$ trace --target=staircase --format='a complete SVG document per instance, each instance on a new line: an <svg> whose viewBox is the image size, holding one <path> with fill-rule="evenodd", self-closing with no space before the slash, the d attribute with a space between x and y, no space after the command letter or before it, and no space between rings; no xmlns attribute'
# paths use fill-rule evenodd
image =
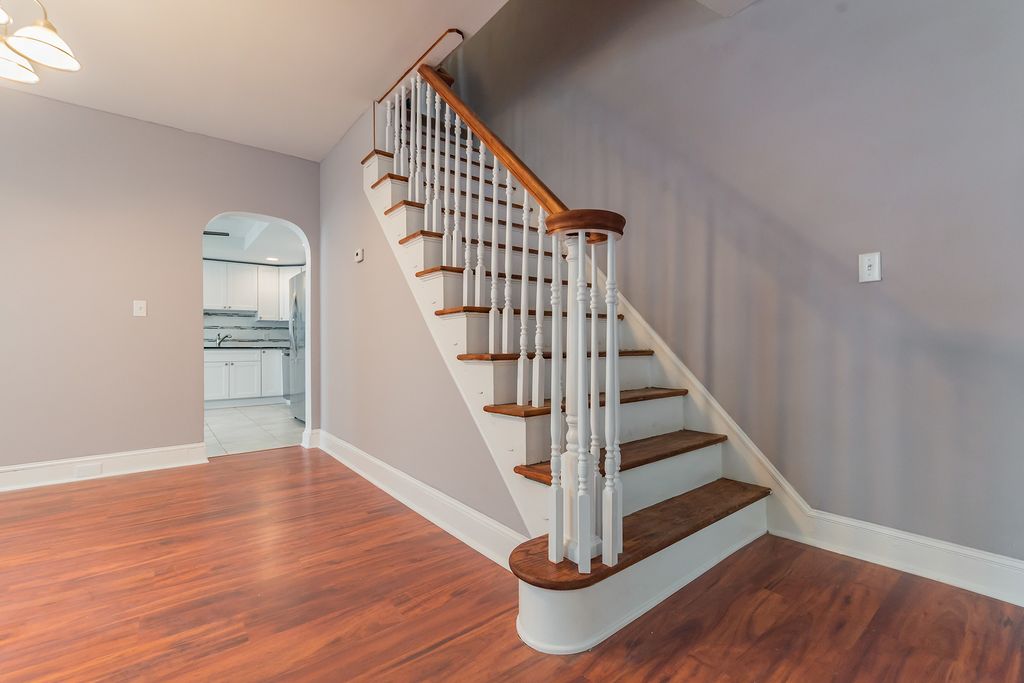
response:
<svg viewBox="0 0 1024 683"><path fill-rule="evenodd" d="M689 404L688 389L642 319L621 303L616 284L616 252L631 239L643 239L642 225L633 237L622 216L605 210L569 209L450 89L450 79L425 64L386 101L382 149L373 149L363 161L365 190L436 343L533 538L512 551L508 565L520 582L519 634L528 645L548 653L565 654L590 648L765 531L768 488L724 477L723 435L702 430L712 419Z"/></svg>

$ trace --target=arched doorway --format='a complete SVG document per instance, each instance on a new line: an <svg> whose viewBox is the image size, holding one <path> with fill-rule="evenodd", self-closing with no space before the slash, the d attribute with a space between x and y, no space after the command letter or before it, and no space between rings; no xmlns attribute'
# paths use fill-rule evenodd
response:
<svg viewBox="0 0 1024 683"><path fill-rule="evenodd" d="M227 455L309 443L312 409L309 393L311 385L311 356L309 352L311 299L310 270L313 266L309 242L302 230L291 222L270 216L246 212L225 212L214 217L203 230L203 256L204 437L208 456Z"/></svg>

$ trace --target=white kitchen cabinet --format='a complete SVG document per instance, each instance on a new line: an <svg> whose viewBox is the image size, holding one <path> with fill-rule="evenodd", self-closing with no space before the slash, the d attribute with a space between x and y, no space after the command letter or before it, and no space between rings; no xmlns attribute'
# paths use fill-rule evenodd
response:
<svg viewBox="0 0 1024 683"><path fill-rule="evenodd" d="M301 266L285 266L279 268L280 288L280 311L281 319L290 321L291 313L290 288L289 283L290 279L295 275L305 269Z"/></svg>
<svg viewBox="0 0 1024 683"><path fill-rule="evenodd" d="M209 349L204 352L204 399L210 400L256 398L261 396L261 382L262 378L261 355L258 350L240 349Z"/></svg>
<svg viewBox="0 0 1024 683"><path fill-rule="evenodd" d="M252 398L261 396L261 365L260 360L254 361L231 361L229 369L230 373L229 380L229 397L233 399Z"/></svg>
<svg viewBox="0 0 1024 683"><path fill-rule="evenodd" d="M230 365L226 362L210 362L208 361L204 363L204 398L206 401L228 399L230 397L229 388L229 375Z"/></svg>
<svg viewBox="0 0 1024 683"><path fill-rule="evenodd" d="M258 278L258 301L257 316L259 320L279 320L283 319L281 315L280 277L279 273L281 269L277 267L260 265L257 272Z"/></svg>
<svg viewBox="0 0 1024 683"><path fill-rule="evenodd" d="M261 351L261 396L266 397L282 396L284 392L283 381L283 351L278 349L266 349Z"/></svg>
<svg viewBox="0 0 1024 683"><path fill-rule="evenodd" d="M224 309L227 305L227 262L203 260L203 309Z"/></svg>
<svg viewBox="0 0 1024 683"><path fill-rule="evenodd" d="M211 310L227 310L256 311L258 307L258 266L254 264L237 263L203 260L203 308Z"/></svg>
<svg viewBox="0 0 1024 683"><path fill-rule="evenodd" d="M227 263L227 308L234 310L247 310L256 311L258 307L258 268L255 264L235 263Z"/></svg>

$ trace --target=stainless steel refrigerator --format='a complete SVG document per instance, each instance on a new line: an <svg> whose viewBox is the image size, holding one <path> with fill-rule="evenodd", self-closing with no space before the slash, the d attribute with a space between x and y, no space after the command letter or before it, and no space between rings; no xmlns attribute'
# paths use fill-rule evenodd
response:
<svg viewBox="0 0 1024 683"><path fill-rule="evenodd" d="M289 298L291 311L289 323L290 354L285 357L285 361L288 365L288 384L286 390L293 416L304 422L306 414L305 404L306 398L305 378L306 344L305 334L306 328L306 272L301 272L289 279Z"/></svg>

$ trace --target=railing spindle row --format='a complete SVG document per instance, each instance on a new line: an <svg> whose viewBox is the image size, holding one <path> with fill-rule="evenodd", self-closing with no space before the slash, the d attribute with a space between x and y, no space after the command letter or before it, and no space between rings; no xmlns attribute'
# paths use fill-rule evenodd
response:
<svg viewBox="0 0 1024 683"><path fill-rule="evenodd" d="M560 562L567 554L583 573L591 571L594 555L608 566L616 563L623 547L621 466L617 242L622 232L621 219L602 222L599 212L569 212L445 85L428 67L409 79L385 104L386 128L384 146L392 155L393 172L408 179L408 199L423 203L423 227L441 241L441 265L461 269L463 305L486 307L488 324L487 352L515 358L516 403L540 408L551 401L550 436L549 561ZM607 256L604 292L598 291L599 257ZM545 359L546 307L550 306L550 360ZM538 238L531 239L532 215L537 216ZM567 267L568 288L563 288L562 261ZM520 277L516 303L513 278ZM547 261L550 265L550 290L546 285ZM566 219L572 213L580 214L576 223Z"/></svg>

